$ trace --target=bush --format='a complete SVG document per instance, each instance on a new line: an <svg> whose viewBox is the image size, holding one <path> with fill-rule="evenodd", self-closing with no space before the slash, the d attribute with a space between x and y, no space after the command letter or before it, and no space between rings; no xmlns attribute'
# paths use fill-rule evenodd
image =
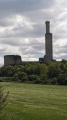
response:
<svg viewBox="0 0 67 120"><path fill-rule="evenodd" d="M51 63L48 67L48 77L50 78L54 78L58 76L62 71L60 68L60 63L58 62L54 62L56 63Z"/></svg>
<svg viewBox="0 0 67 120"><path fill-rule="evenodd" d="M23 72L17 72L13 77L13 79L12 77L13 81L17 81L24 82L28 80L27 74Z"/></svg>
<svg viewBox="0 0 67 120"><path fill-rule="evenodd" d="M58 78L57 82L58 80L58 84L63 85L67 85L67 73L65 74L59 74Z"/></svg>
<svg viewBox="0 0 67 120"><path fill-rule="evenodd" d="M28 80L35 83L35 81L39 81L40 80L38 76L36 75L29 75L28 78Z"/></svg>
<svg viewBox="0 0 67 120"><path fill-rule="evenodd" d="M38 84L42 83L42 82L38 76L37 75L37 79L33 82L36 84Z"/></svg>
<svg viewBox="0 0 67 120"><path fill-rule="evenodd" d="M12 77L0 77L0 82L11 82L12 81Z"/></svg>
<svg viewBox="0 0 67 120"><path fill-rule="evenodd" d="M61 60L63 61L57 61L53 62L48 65L47 65L43 63L42 64L38 63L35 63L31 62L33 63L26 62L28 63L23 63L23 65L8 66L4 66L0 68L0 82L7 81L16 81L23 82L27 81L35 83L50 84L57 84L58 81L58 84L64 85L66 84L67 86L67 61L65 60ZM28 79L29 77L29 81Z"/></svg>
<svg viewBox="0 0 67 120"><path fill-rule="evenodd" d="M51 84L57 84L57 78L56 77L51 80Z"/></svg>
<svg viewBox="0 0 67 120"><path fill-rule="evenodd" d="M48 82L47 79L47 74L42 74L38 77L40 77L41 83L46 84Z"/></svg>

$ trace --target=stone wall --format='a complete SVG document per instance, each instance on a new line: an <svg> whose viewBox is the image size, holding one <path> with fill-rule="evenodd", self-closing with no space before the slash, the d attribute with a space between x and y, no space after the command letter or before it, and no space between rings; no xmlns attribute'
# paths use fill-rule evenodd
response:
<svg viewBox="0 0 67 120"><path fill-rule="evenodd" d="M22 64L21 57L22 56L16 55L5 55L4 58L4 65L17 65Z"/></svg>

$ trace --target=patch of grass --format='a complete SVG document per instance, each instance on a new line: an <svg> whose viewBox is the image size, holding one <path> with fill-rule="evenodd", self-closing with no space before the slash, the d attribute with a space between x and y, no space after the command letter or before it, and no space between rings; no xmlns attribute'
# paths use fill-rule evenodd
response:
<svg viewBox="0 0 67 120"><path fill-rule="evenodd" d="M9 91L9 103L5 108L3 112L5 117L4 118L3 120L67 120L67 86L48 85L44 85L28 84L15 83L7 82L4 82L0 83L0 84L4 86L4 92L7 93L5 92Z"/></svg>

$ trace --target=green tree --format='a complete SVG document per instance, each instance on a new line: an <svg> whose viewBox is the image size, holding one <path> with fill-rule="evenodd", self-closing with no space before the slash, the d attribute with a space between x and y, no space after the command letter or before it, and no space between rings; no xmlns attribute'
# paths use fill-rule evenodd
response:
<svg viewBox="0 0 67 120"><path fill-rule="evenodd" d="M28 80L32 82L32 83L36 83L37 84L41 83L39 76L35 75L29 75L28 78Z"/></svg>
<svg viewBox="0 0 67 120"><path fill-rule="evenodd" d="M47 74L42 74L38 77L40 77L41 83L46 84L47 84L48 81Z"/></svg>
<svg viewBox="0 0 67 120"><path fill-rule="evenodd" d="M15 81L17 81L24 82L28 80L27 74L24 72L19 72L21 71L18 72L14 75L12 79Z"/></svg>
<svg viewBox="0 0 67 120"><path fill-rule="evenodd" d="M67 85L67 73L63 74L59 74L58 78L57 82L58 80L58 84L63 85Z"/></svg>
<svg viewBox="0 0 67 120"><path fill-rule="evenodd" d="M62 71L60 68L60 63L58 62L53 62L55 63L51 63L48 67L48 76L49 78L53 78L58 77L59 74L63 72Z"/></svg>
<svg viewBox="0 0 67 120"><path fill-rule="evenodd" d="M62 71L62 73L67 73L67 68L66 64L62 63L61 62L60 68Z"/></svg>

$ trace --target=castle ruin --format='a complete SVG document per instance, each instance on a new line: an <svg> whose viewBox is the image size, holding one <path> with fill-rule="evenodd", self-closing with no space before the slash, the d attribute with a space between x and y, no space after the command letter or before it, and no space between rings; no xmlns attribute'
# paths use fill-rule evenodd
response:
<svg viewBox="0 0 67 120"><path fill-rule="evenodd" d="M22 64L21 56L19 55L5 55L4 58L4 65L7 65L5 66L10 65L18 65Z"/></svg>
<svg viewBox="0 0 67 120"><path fill-rule="evenodd" d="M39 61L38 62L42 63L49 64L49 63L54 61L53 58L53 53L52 40L52 33L50 33L50 23L51 22L47 21L44 23L46 24L46 28L45 41L45 51L46 53L44 57L43 58L39 58ZM19 55L5 55L4 58L4 65L18 65L22 64L21 56ZM26 62L28 62L27 60ZM30 62L32 62L31 60ZM34 62L36 62L35 60Z"/></svg>
<svg viewBox="0 0 67 120"><path fill-rule="evenodd" d="M46 24L46 28L45 41L45 50L46 54L43 58L39 58L39 62L42 63L42 62L48 64L53 61L54 61L53 58L53 53L52 40L52 33L50 33L50 23L51 22L47 21L44 23Z"/></svg>

